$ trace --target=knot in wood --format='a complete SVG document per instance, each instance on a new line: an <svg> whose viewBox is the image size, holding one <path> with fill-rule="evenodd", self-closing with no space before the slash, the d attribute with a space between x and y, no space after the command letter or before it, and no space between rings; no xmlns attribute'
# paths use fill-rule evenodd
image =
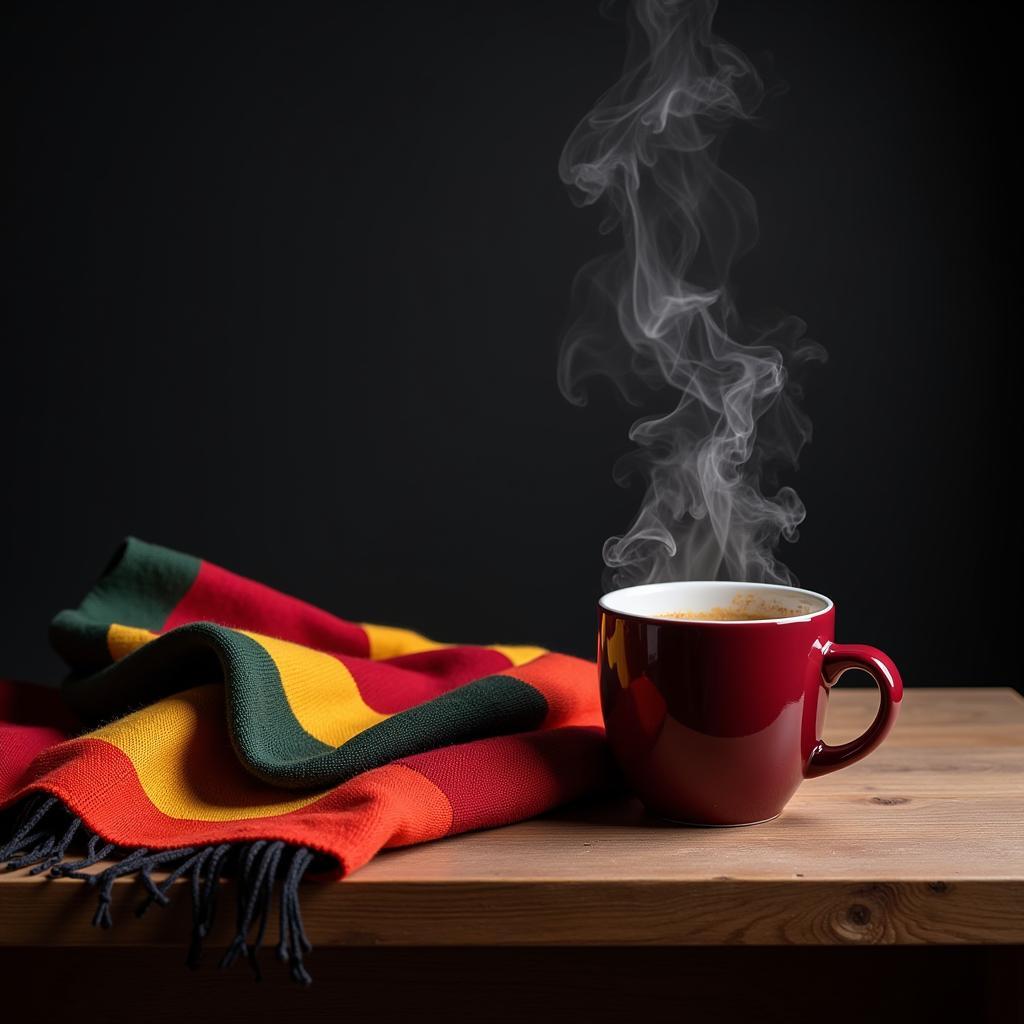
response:
<svg viewBox="0 0 1024 1024"><path fill-rule="evenodd" d="M870 922L872 917L870 908L863 904L854 904L849 907L846 915L849 923L858 927L866 927Z"/></svg>

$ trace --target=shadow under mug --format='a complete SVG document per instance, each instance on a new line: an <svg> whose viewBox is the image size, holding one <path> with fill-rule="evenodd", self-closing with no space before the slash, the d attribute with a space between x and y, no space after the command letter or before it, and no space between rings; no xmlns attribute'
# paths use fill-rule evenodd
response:
<svg viewBox="0 0 1024 1024"><path fill-rule="evenodd" d="M804 778L820 776L858 761L878 746L892 728L902 697L902 680L893 662L875 647L834 644L834 605L828 598L810 591L772 585L717 581L665 583L626 588L604 595L599 604L598 660L602 708L609 744L630 785L652 813L679 823L718 826L751 824L777 817ZM882 697L874 723L858 738L834 747L821 739L830 688L850 669L860 669L873 676ZM748 597L797 614L748 621L664 618L672 612L706 612Z"/></svg>

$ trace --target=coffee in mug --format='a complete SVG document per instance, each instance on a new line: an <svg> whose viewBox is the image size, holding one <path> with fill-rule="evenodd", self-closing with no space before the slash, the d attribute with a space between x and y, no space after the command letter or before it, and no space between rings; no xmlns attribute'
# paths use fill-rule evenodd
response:
<svg viewBox="0 0 1024 1024"><path fill-rule="evenodd" d="M737 593L726 606L715 606L702 610L676 610L663 613L663 618L705 621L748 621L775 620L800 615L808 615L814 608L809 602L801 601L786 603L770 594L760 595L754 592Z"/></svg>

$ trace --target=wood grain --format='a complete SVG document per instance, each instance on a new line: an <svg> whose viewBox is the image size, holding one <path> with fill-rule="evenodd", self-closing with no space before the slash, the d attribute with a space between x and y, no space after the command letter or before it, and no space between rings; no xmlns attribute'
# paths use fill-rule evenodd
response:
<svg viewBox="0 0 1024 1024"><path fill-rule="evenodd" d="M1010 689L908 690L901 719L886 744L867 761L803 785L779 820L748 829L670 828L646 817L637 802L625 798L579 806L522 824L387 853L342 884L304 887L303 908L312 939L318 946L490 946L1002 944L1024 943L1024 701ZM93 893L77 881L32 879L23 871L0 876L0 945L180 945L188 929L187 897L136 921L132 913L140 888L125 878L114 887L115 929L100 933L89 927ZM870 721L877 699L872 691L837 689L829 713L827 740L836 743L857 733ZM212 943L228 939L228 921L222 920Z"/></svg>

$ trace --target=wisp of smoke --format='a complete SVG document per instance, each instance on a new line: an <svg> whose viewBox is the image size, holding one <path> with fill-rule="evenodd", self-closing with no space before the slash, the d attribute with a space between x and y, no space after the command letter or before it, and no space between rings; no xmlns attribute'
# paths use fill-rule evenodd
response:
<svg viewBox="0 0 1024 1024"><path fill-rule="evenodd" d="M569 400L584 405L590 379L609 378L626 399L638 405L668 393L658 412L638 418L629 432L635 448L616 465L616 478L623 483L639 472L647 484L642 504L627 532L604 543L610 584L620 586L677 579L716 579L792 582L792 575L774 554L781 538L794 539L805 508L790 486L769 493L777 469L794 464L811 425L794 402L800 396L791 371L823 350L802 338L804 323L788 316L756 329L740 319L728 283L732 264L757 238L756 210L750 193L717 165L721 139L732 122L752 117L764 95L760 78L746 57L711 31L716 0L634 0L628 12L630 37L623 75L575 128L561 155L559 171L578 205L603 204L603 233L620 229L623 247L584 266L573 285L577 315L561 346L558 386Z"/></svg>

